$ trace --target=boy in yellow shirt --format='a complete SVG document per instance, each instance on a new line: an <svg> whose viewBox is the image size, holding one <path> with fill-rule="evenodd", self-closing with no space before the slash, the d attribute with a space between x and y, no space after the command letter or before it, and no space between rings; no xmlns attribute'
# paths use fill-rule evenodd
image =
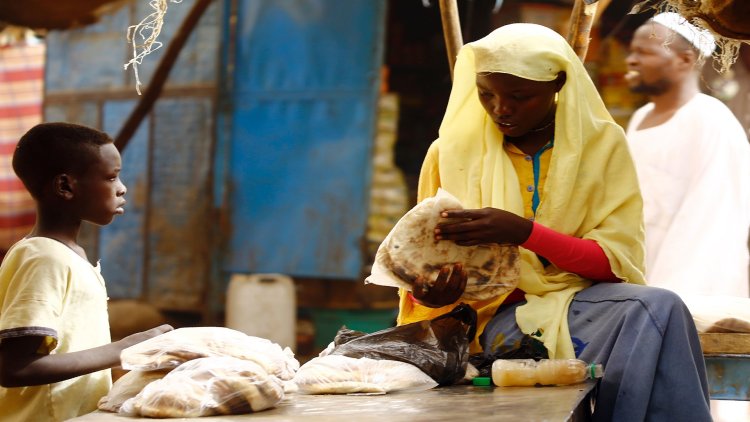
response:
<svg viewBox="0 0 750 422"><path fill-rule="evenodd" d="M36 224L29 235L11 247L0 267L0 410L0 421L60 421L96 410L97 401L112 387L109 368L120 365L119 353L127 347L171 330L168 324L111 343L109 331L106 288L98 265L92 266L77 239L82 220L104 226L124 211L126 188L120 179L121 157L111 138L105 133L83 126L65 123L43 123L32 128L20 139L13 157L13 168L38 205Z"/></svg>

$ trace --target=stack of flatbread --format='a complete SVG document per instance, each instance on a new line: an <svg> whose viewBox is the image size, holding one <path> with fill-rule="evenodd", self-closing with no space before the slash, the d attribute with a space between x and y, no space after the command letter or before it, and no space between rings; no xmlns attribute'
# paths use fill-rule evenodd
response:
<svg viewBox="0 0 750 422"><path fill-rule="evenodd" d="M190 327L171 331L125 349L121 354L122 367L130 371L115 382L109 394L100 399L98 409L131 415L153 417L187 417L255 412L274 406L283 399L285 391L297 386L291 381L300 366L292 351L266 339L250 336L238 331L223 327Z"/></svg>
<svg viewBox="0 0 750 422"><path fill-rule="evenodd" d="M517 286L520 275L519 250L517 246L492 244L472 246L460 246L451 241L435 241L434 230L438 223L448 221L439 214L446 210L464 209L459 200L443 189L439 189L436 196L423 200L401 218L378 248L370 276L366 278L365 283L369 283L403 288L410 291L417 278L423 278L429 282L434 282L443 266L461 263L468 276L467 286L462 298L472 300L482 300L496 297L512 290Z"/></svg>

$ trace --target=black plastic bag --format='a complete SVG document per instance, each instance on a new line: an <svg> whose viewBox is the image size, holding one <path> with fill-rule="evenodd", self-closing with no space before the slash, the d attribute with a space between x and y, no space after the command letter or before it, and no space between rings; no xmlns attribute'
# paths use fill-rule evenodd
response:
<svg viewBox="0 0 750 422"><path fill-rule="evenodd" d="M356 358L365 357L378 360L394 360L408 363L417 367L441 385L449 385L461 380L464 376L469 359L469 344L473 339L476 332L477 315L475 310L465 304L460 304L451 311L432 320L427 320L390 328L369 334L343 328L339 330L334 340L334 348L329 354L340 355Z"/></svg>

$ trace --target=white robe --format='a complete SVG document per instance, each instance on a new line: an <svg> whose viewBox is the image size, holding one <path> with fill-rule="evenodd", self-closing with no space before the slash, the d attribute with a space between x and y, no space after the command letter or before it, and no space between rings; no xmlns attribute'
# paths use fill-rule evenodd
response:
<svg viewBox="0 0 750 422"><path fill-rule="evenodd" d="M698 295L717 295L748 296L748 230L750 226L750 145L743 129L729 109L717 99L703 94L698 94L675 113L669 121L658 126L642 130L636 130L653 106L651 102L636 111L628 125L627 136L636 167L644 201L644 214L646 233L646 276L647 284L672 290L683 296Z"/></svg>

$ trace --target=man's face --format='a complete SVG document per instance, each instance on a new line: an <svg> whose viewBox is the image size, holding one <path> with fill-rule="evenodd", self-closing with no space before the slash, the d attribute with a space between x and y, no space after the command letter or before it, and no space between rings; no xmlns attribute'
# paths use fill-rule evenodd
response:
<svg viewBox="0 0 750 422"><path fill-rule="evenodd" d="M75 200L80 211L80 219L99 225L105 225L110 223L116 215L124 213L126 187L121 181L119 175L121 167L121 157L113 143L101 145L98 151L98 158L81 175L76 177Z"/></svg>
<svg viewBox="0 0 750 422"><path fill-rule="evenodd" d="M675 66L678 56L674 48L668 43L679 42L675 39L677 35L667 28L657 23L648 22L636 30L630 45L630 52L626 59L628 70L626 79L631 91L652 96L658 96L668 91L674 83L672 78L676 75Z"/></svg>

